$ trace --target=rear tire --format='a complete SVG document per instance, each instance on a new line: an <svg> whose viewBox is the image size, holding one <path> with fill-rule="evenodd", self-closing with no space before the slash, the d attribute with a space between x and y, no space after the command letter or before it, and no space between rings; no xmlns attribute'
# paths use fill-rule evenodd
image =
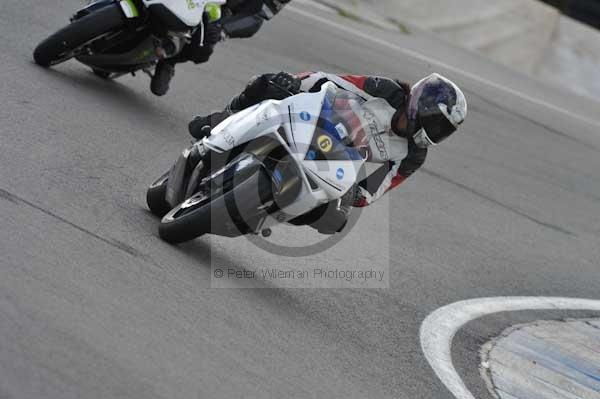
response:
<svg viewBox="0 0 600 399"><path fill-rule="evenodd" d="M67 60L73 57L78 49L102 35L111 32L124 25L125 18L119 5L115 3L93 12L92 13L74 21L70 24L55 33L39 44L34 51L33 58L38 65L45 67L58 64Z"/></svg>

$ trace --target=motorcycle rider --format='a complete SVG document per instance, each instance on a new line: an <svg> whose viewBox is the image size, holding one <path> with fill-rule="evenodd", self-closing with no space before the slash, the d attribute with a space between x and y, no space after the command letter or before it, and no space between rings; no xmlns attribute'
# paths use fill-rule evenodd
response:
<svg viewBox="0 0 600 399"><path fill-rule="evenodd" d="M205 15L204 32L200 28L195 30L190 41L177 56L159 61L151 81L151 92L158 96L165 95L169 89L170 82L174 75L176 64L191 61L197 64L207 62L214 51L215 45L222 39L223 35L232 38L249 38L258 32L265 20L269 20L281 10L290 0L228 0L224 9L231 15L226 15L222 22L209 23Z"/></svg>
<svg viewBox="0 0 600 399"><path fill-rule="evenodd" d="M429 147L437 145L454 133L463 122L467 114L467 102L463 93L455 83L436 73L424 78L413 85L383 77L348 75L337 75L321 72L293 75L282 72L277 74L265 74L252 79L243 92L234 98L223 112L214 113L208 116L197 116L189 125L190 134L199 140L210 134L210 130L230 115L267 99L282 99L295 93L319 91L324 82L333 82L340 88L354 93L367 100L379 98L384 100L382 106L379 102L375 114L377 132L363 132L369 143L367 161L382 164L379 168L360 182L343 197L341 202L326 204L290 222L301 226L307 224L324 234L333 234L342 230L345 225L350 208L368 206L404 181L423 165L426 159ZM352 141L356 145L359 139L355 134Z"/></svg>

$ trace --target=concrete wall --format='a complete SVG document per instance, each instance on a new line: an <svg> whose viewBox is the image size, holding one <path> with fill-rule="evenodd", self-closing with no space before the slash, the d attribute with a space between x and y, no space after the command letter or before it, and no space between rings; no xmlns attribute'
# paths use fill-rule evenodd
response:
<svg viewBox="0 0 600 399"><path fill-rule="evenodd" d="M569 88L581 94L600 98L600 32L595 29L567 17L561 17L558 26L540 66L536 72L543 79Z"/></svg>
<svg viewBox="0 0 600 399"><path fill-rule="evenodd" d="M600 98L600 78L591 83L587 76L600 76L600 32L560 14L557 9L536 0L337 0L320 0L387 27L398 26L389 20L394 19L403 24L435 32L444 40L481 53L493 60L523 72L570 88L580 93Z"/></svg>

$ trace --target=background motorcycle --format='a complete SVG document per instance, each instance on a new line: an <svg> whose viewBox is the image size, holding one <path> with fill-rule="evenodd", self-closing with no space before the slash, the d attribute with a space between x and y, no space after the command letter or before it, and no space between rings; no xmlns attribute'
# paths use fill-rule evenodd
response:
<svg viewBox="0 0 600 399"><path fill-rule="evenodd" d="M148 206L155 215L164 216L159 227L159 237L170 243L185 242L207 233L231 237L262 232L266 235L270 234L270 226L290 221L327 203L338 200L351 189L358 179L367 155L352 145L344 123L349 117L358 118L370 105L376 106L379 99L367 101L330 83L325 83L320 92L299 94L281 101L269 100L233 115L213 129L212 134L200 142L208 152L192 171L188 159L199 154L194 148L198 143L185 150L171 170L151 185L147 192ZM341 110L335 105L340 103L348 105Z"/></svg>
<svg viewBox="0 0 600 399"><path fill-rule="evenodd" d="M89 5L75 13L70 24L55 33L38 45L33 54L36 63L45 67L52 66L73 58L91 67L95 74L104 78L114 78L143 69L148 74L159 59L172 57L178 54L189 40L194 29L205 29L204 23L218 23L222 15L221 7L227 0L92 0Z"/></svg>

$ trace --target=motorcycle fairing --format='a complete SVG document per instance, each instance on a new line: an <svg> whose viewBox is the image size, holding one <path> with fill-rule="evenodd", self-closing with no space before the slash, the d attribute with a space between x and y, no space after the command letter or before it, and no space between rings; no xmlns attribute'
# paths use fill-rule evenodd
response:
<svg viewBox="0 0 600 399"><path fill-rule="evenodd" d="M202 24L204 11L207 5L210 4L224 5L227 0L142 0L146 7L150 7L154 5L161 5L165 7L184 23L186 25L192 29Z"/></svg>
<svg viewBox="0 0 600 399"><path fill-rule="evenodd" d="M85 7L81 8L72 16L71 21L84 17L97 10L102 8L113 4L117 0L91 0Z"/></svg>
<svg viewBox="0 0 600 399"><path fill-rule="evenodd" d="M302 93L280 101L268 100L231 116L213 129L212 135L202 140L206 148L221 153L229 151L236 147L266 135L274 135L290 154L303 174L303 189L297 201L285 209L286 214L300 215L321 204L338 199L349 190L356 181L364 161L361 157L350 153L340 159L315 160L305 159L316 135L331 134L331 138L335 138L334 132L324 133L317 129L317 123L328 94L338 89L333 83L325 83L319 93ZM338 135L337 140L342 140Z"/></svg>
<svg viewBox="0 0 600 399"><path fill-rule="evenodd" d="M133 0L90 0L86 6L78 10L75 14L72 19L78 19L91 13L103 7L110 5L114 3L118 3L122 10L125 17L129 19L139 17L140 13L138 9Z"/></svg>

